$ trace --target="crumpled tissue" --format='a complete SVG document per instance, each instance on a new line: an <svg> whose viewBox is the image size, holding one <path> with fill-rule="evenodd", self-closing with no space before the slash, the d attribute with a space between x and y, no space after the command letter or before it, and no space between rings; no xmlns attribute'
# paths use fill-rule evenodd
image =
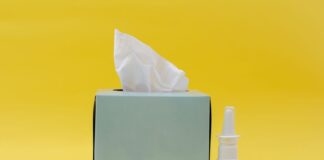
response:
<svg viewBox="0 0 324 160"><path fill-rule="evenodd" d="M182 92L188 90L188 79L185 75L184 71L180 70L173 64L162 57L158 54L149 46L132 36L121 32L116 29L115 31L114 48L114 58L115 68L122 84L123 91L144 92Z"/></svg>

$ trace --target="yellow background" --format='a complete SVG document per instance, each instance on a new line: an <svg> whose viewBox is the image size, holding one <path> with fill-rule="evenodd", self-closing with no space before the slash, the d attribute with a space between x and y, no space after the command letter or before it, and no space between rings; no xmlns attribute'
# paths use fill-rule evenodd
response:
<svg viewBox="0 0 324 160"><path fill-rule="evenodd" d="M92 156L92 110L95 91L99 88L120 88L120 83L113 66L113 28L133 35L152 46L155 50L185 71L190 80L190 88L200 90L212 95L213 113L212 148L211 159L215 160L217 156L216 134L221 130L223 107L227 105L236 105L237 117L237 130L241 137L239 143L239 156L241 160L288 160L323 159L324 129L324 1L320 0L162 0L156 1L141 0L0 0L0 160L18 160L22 159L35 160L90 160Z"/></svg>

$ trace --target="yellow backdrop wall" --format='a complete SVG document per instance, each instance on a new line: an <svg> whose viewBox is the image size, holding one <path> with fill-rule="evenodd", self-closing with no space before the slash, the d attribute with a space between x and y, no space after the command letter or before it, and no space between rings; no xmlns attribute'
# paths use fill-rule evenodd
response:
<svg viewBox="0 0 324 160"><path fill-rule="evenodd" d="M92 110L95 91L99 88L120 88L120 83L113 66L113 29L117 28L132 35L149 44L159 53L185 71L190 79L190 88L208 93L212 96L213 110L212 148L211 159L217 159L217 135L221 128L223 109L224 105L235 105L237 113L237 130L241 137L239 143L239 156L241 160L287 160L324 159L323 151L324 137L324 8L324 1L318 0L164 0L157 1L145 0L28 0L1 0L0 6L0 159L61 160L90 160L92 156Z"/></svg>

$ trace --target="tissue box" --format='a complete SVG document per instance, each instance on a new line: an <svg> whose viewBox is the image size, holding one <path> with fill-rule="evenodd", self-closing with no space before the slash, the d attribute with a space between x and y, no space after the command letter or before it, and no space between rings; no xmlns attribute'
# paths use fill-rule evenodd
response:
<svg viewBox="0 0 324 160"><path fill-rule="evenodd" d="M125 92L118 90L101 90L96 93L94 116L94 160L209 160L211 123L211 109L210 98L208 95L195 91L171 93L152 93L130 92Z"/></svg>

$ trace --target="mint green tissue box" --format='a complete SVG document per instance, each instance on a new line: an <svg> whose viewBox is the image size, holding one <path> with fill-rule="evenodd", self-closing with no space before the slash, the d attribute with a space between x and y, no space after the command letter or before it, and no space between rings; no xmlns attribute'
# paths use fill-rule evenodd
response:
<svg viewBox="0 0 324 160"><path fill-rule="evenodd" d="M124 92L120 90L101 90L96 93L94 113L94 160L209 160L210 150L211 114L211 107L210 98L208 95L195 91L167 93Z"/></svg>

